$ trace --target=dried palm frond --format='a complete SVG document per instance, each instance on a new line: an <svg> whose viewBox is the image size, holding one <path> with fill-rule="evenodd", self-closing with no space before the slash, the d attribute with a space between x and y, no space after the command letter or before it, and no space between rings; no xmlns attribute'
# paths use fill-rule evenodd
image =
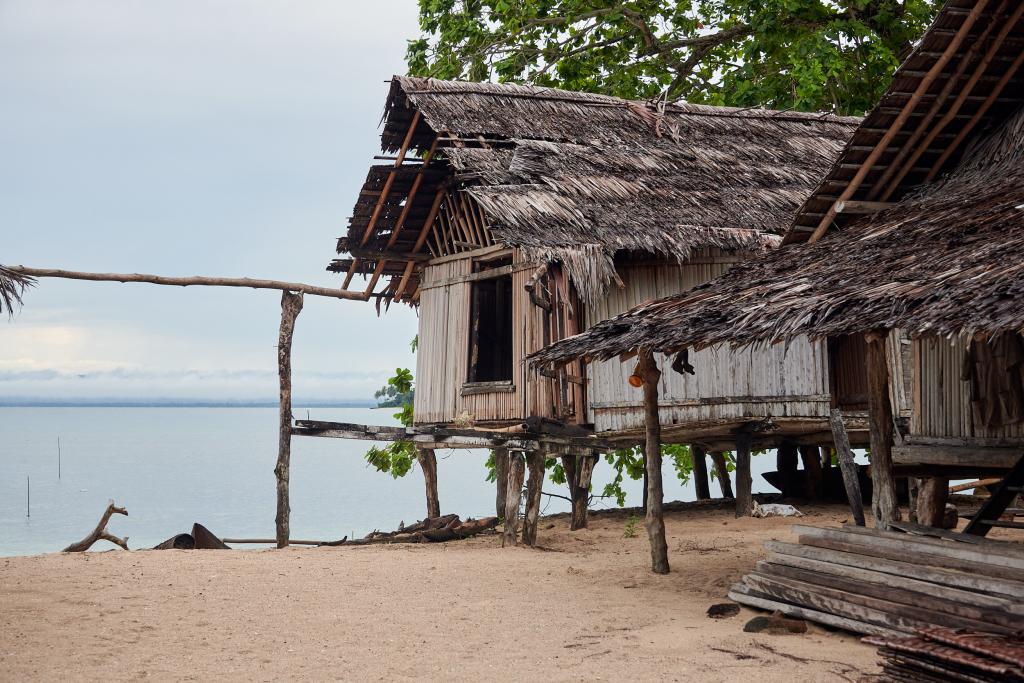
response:
<svg viewBox="0 0 1024 683"><path fill-rule="evenodd" d="M13 314L15 306L20 307L23 302L22 298L26 288L35 285L35 279L0 265L0 313L6 312L9 316Z"/></svg>

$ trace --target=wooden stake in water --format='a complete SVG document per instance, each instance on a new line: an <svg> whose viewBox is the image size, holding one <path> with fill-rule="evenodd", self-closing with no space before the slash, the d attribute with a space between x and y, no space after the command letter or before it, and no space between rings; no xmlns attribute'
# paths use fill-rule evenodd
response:
<svg viewBox="0 0 1024 683"><path fill-rule="evenodd" d="M60 438L58 435L57 439L58 457L58 479L62 478L61 477L61 455L60 442Z"/></svg>
<svg viewBox="0 0 1024 683"><path fill-rule="evenodd" d="M26 500L27 517L30 517L30 476L27 475L27 502Z"/></svg>

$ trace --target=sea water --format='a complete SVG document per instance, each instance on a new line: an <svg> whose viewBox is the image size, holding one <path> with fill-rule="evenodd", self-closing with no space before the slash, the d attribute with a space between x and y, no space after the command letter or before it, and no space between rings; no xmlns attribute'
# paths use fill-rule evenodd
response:
<svg viewBox="0 0 1024 683"><path fill-rule="evenodd" d="M128 536L131 549L150 547L178 533L188 532L198 521L223 538L274 538L278 417L277 408L103 407L4 407L0 409L0 556L55 552L90 533L110 499L128 510L128 517L115 515L107 526L113 535ZM325 438L297 437L292 439L291 478L291 538L325 540L363 535L375 529L389 530L422 518L426 512L423 480L417 468L399 480L368 467L363 457L371 442ZM494 514L494 484L486 482L486 451L478 450L438 450L438 488L442 512L476 517ZM380 425L394 425L393 409L295 408L295 417ZM665 463L665 500L694 500L693 482L682 486ZM774 456L754 457L754 492L773 490L759 475L774 468ZM642 483L626 478L627 505L641 505ZM595 494L614 476L611 468L602 462L594 473ZM568 511L568 501L545 496L541 505L544 513ZM544 490L566 496L566 488L546 481ZM613 507L615 501L595 499L593 507ZM102 541L93 546L98 550L113 547ZM711 495L721 495L712 477ZM58 436L60 440L60 474L58 479Z"/></svg>

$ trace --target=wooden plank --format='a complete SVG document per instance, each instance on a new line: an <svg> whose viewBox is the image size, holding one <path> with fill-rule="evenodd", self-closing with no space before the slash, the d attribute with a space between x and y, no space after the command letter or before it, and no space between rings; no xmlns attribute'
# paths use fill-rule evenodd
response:
<svg viewBox="0 0 1024 683"><path fill-rule="evenodd" d="M893 462L898 465L915 465L956 466L967 467L974 466L987 468L1010 469L1021 456L1021 448L1004 448L977 446L930 445L914 443L893 448Z"/></svg>
<svg viewBox="0 0 1024 683"><path fill-rule="evenodd" d="M876 527L884 528L891 522L901 520L901 515L897 500L892 455L894 428L893 413L889 393L889 375L886 346L889 332L876 330L864 334L867 345L867 364L869 391L869 424L871 447L870 455L872 484L872 511Z"/></svg>
<svg viewBox="0 0 1024 683"><path fill-rule="evenodd" d="M844 525L843 530L852 533L878 537L899 539L942 550L951 547L956 547L962 543L964 547L972 548L988 554L1019 558L1024 558L1024 545L1005 541L992 540L917 524L897 523L892 526L905 525L918 533L905 533L897 531L888 531ZM923 531L928 530L935 533L929 535ZM969 539L976 542L971 542L964 539ZM940 533L945 536L936 536Z"/></svg>
<svg viewBox="0 0 1024 683"><path fill-rule="evenodd" d="M513 270L513 265L508 265L483 271L452 277L425 285L421 285L421 290L426 291L450 285L498 278L512 274Z"/></svg>
<svg viewBox="0 0 1024 683"><path fill-rule="evenodd" d="M429 265L433 266L442 264L457 260L470 258L479 260L481 257L488 256L496 257L508 255L512 255L513 250L503 245L494 245L460 253L441 256L430 261Z"/></svg>
<svg viewBox="0 0 1024 683"><path fill-rule="evenodd" d="M1024 559L1016 560L1009 558L998 557L998 564L993 562L994 556L954 547L940 551L905 541L848 534L838 530L829 530L801 526L798 531L801 544L890 559L899 560L970 572L1011 580L1019 583L1024 582Z"/></svg>
<svg viewBox="0 0 1024 683"><path fill-rule="evenodd" d="M773 599L753 591L750 587L740 584L734 584L728 594L728 598L742 604L770 611L778 611L788 616L799 618L857 633L890 637L904 636L907 632L881 626L863 621L844 617L831 613L812 609Z"/></svg>
<svg viewBox="0 0 1024 683"><path fill-rule="evenodd" d="M1012 632L1024 627L1024 616L991 607L981 607L941 597L932 592L932 584L922 584L925 588L916 591L908 589L906 584L897 586L890 582L885 584L862 581L840 574L822 574L790 566L759 562L754 575L790 580L806 586L817 586L816 592L885 611L890 611L938 625L987 631L992 623ZM894 604L890 610L888 604Z"/></svg>
<svg viewBox="0 0 1024 683"><path fill-rule="evenodd" d="M894 601L880 599L850 591L778 576L765 575L754 572L743 577L743 583L758 592L789 602L827 611L834 611L841 615L896 629L912 629L936 625L951 628L963 628L1008 634L1013 632L1012 628L940 612L908 604L894 605ZM842 584L840 579L832 578L836 585Z"/></svg>
<svg viewBox="0 0 1024 683"><path fill-rule="evenodd" d="M820 581L828 581L830 576L839 576L877 585L885 589L894 588L932 595L943 599L981 608L1001 610L1024 617L1024 605L1019 601L970 590L947 586L915 578L841 564L802 557L773 553L765 560L759 561L770 565L791 567L804 570L821 577Z"/></svg>
<svg viewBox="0 0 1024 683"><path fill-rule="evenodd" d="M844 550L774 541L764 543L767 550L781 555L792 556L849 566L927 581L941 585L1009 597L1019 601L1019 595L1024 595L1024 582L1011 581L979 574L973 574L921 564L875 556L860 552L859 548L854 547Z"/></svg>

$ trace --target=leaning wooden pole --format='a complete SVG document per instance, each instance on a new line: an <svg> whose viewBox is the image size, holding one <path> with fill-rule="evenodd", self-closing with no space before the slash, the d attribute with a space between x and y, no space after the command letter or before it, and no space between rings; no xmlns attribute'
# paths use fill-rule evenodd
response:
<svg viewBox="0 0 1024 683"><path fill-rule="evenodd" d="M865 526L865 521L862 496L859 483L858 472L841 412L838 408L833 408L830 414L830 423L836 449L836 454L840 467L845 489L854 519L857 526Z"/></svg>
<svg viewBox="0 0 1024 683"><path fill-rule="evenodd" d="M715 476L720 485L721 493L724 498L734 498L733 489L728 469L725 453L720 451L715 451L710 453L710 457L715 467Z"/></svg>
<svg viewBox="0 0 1024 683"><path fill-rule="evenodd" d="M278 549L288 545L290 532L289 523L290 510L289 497L289 484L290 450L292 430L291 375L291 354L292 340L296 319L303 307L303 295L286 291L282 295L282 314L279 334L278 355L278 366L280 391L279 414L279 448L277 464L274 471L277 481L276 541Z"/></svg>
<svg viewBox="0 0 1024 683"><path fill-rule="evenodd" d="M666 535L663 513L662 457L661 444L660 415L658 397L658 384L661 374L654 360L653 353L649 350L645 349L640 352L635 374L641 378L644 398L646 433L645 454L646 452L647 498L645 524L650 542L651 552L652 571L661 574L668 574L669 568Z"/></svg>
<svg viewBox="0 0 1024 683"><path fill-rule="evenodd" d="M884 529L892 522L899 521L901 517L897 502L892 450L894 434L894 423L891 402L889 396L889 376L886 349L887 334L883 329L866 333L869 400L869 424L871 451L870 455L872 483L872 510L876 527Z"/></svg>
<svg viewBox="0 0 1024 683"><path fill-rule="evenodd" d="M22 266L9 266L5 269L22 276L37 278L46 277L92 281L102 281L128 283L143 283L172 286L211 286L262 289L272 289L281 291L343 299L365 301L369 298L365 293L317 286L300 283L263 279L198 276L178 277L133 273L105 273L83 272L53 269L29 268Z"/></svg>

